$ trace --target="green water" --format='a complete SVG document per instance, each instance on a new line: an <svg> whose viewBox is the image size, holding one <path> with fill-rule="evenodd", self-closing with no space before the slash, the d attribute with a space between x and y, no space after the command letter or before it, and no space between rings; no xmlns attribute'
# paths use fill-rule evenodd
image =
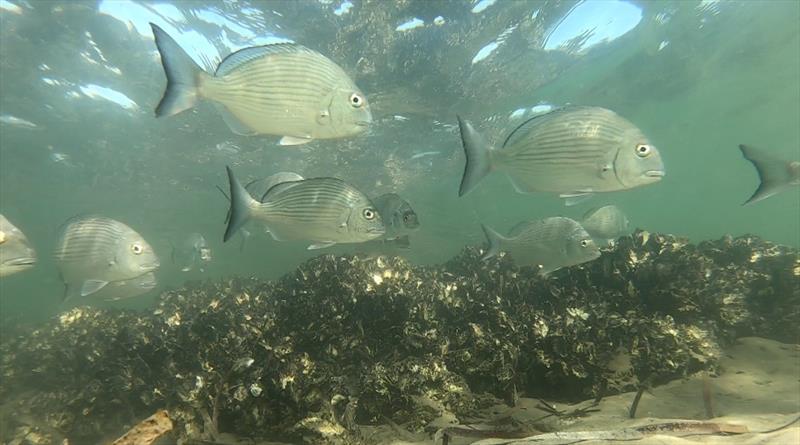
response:
<svg viewBox="0 0 800 445"><path fill-rule="evenodd" d="M321 252L306 251L306 242L277 242L255 232L241 252L238 239L222 244L227 203L214 186L226 184L224 165L231 165L244 182L284 169L306 175L343 177L372 196L393 191L411 201L423 225L411 238L412 248L401 254L417 265L444 262L466 245L483 244L480 222L504 231L521 220L558 215L577 217L592 205L619 204L636 228L684 235L695 241L751 233L779 243L800 246L800 191L796 188L746 208L740 205L758 185L757 173L736 148L739 143L753 144L788 160L800 157L800 2L634 2L642 17L636 26L617 38L581 51L544 50L546 39L574 6L573 2L498 2L477 13L472 2L356 2L346 13L334 14L339 2L266 2L246 7L214 2L145 3L145 7L123 2L1 2L0 6L0 112L35 123L35 129L0 123L0 211L25 232L41 258L35 269L0 280L2 318L43 319L59 312L63 284L49 255L62 222L76 214L96 213L123 221L146 237L163 261L157 277L163 289L186 281L242 274L274 279ZM184 36L208 41L187 51L213 68L219 56L206 52L210 45L222 56L248 45L255 36L274 35L289 38L324 53L344 68L372 101L376 121L368 134L353 139L316 141L302 147L279 148L276 138L235 136L209 103L175 117L155 119L153 111L166 83L146 21L167 22ZM493 137L503 137L510 112L539 103L597 105L614 110L639 126L660 149L668 172L663 182L629 191L600 195L576 207L565 207L555 196L517 194L503 174L490 174L470 196L456 197L464 160L455 120L456 113L496 130ZM205 273L182 273L170 260L170 249L193 231L204 234L215 254ZM91 93L90 84L117 90L136 103L129 109ZM471 64L478 51L514 25L502 44L486 58ZM148 307L156 293L111 306ZM426 24L405 32L394 28L416 16ZM363 252L362 245L328 248L333 253ZM415 154L429 151L441 153L414 159ZM135 26L125 21L137 10ZM433 21L440 14L446 21L439 26Z"/></svg>

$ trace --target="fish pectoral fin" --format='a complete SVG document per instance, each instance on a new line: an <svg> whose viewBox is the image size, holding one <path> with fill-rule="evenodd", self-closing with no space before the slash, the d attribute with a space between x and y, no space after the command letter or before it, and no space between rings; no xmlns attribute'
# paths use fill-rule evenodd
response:
<svg viewBox="0 0 800 445"><path fill-rule="evenodd" d="M235 116L223 105L218 103L214 103L215 107L230 130L239 135L249 136L254 135L257 133L242 122Z"/></svg>
<svg viewBox="0 0 800 445"><path fill-rule="evenodd" d="M594 193L590 191L583 192L563 193L558 196L564 199L566 206L573 206L583 202L593 197Z"/></svg>
<svg viewBox="0 0 800 445"><path fill-rule="evenodd" d="M526 189L519 181L515 179L513 175L507 175L514 189L517 193L526 194L530 194L531 190Z"/></svg>
<svg viewBox="0 0 800 445"><path fill-rule="evenodd" d="M336 244L336 243L332 241L328 241L328 242L315 243L308 246L306 250L316 250L330 247Z"/></svg>
<svg viewBox="0 0 800 445"><path fill-rule="evenodd" d="M100 290L108 284L108 281L98 280L90 280L85 280L81 288L80 294L83 298Z"/></svg>
<svg viewBox="0 0 800 445"><path fill-rule="evenodd" d="M410 244L409 236L408 235L405 235L398 237L393 240L395 246L402 249L410 249L411 245Z"/></svg>
<svg viewBox="0 0 800 445"><path fill-rule="evenodd" d="M312 141L312 138L308 137L308 138L289 136L284 136L279 140L279 145L284 146L293 146L305 144Z"/></svg>

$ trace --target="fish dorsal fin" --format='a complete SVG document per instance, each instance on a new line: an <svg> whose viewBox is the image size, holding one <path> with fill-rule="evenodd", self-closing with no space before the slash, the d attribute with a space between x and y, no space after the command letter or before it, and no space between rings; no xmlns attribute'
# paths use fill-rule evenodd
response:
<svg viewBox="0 0 800 445"><path fill-rule="evenodd" d="M255 135L257 132L248 127L247 125L242 122L228 110L226 106L216 102L214 102L215 108L222 117L224 121L231 131L238 135L249 136Z"/></svg>
<svg viewBox="0 0 800 445"><path fill-rule="evenodd" d="M295 181L291 181L281 182L274 185L267 190L262 196L260 200L261 203L265 203L273 196L277 193L287 190L303 182L305 180L299 180Z"/></svg>
<svg viewBox="0 0 800 445"><path fill-rule="evenodd" d="M509 231L507 237L511 239L515 238L521 234L526 228L540 224L540 221L522 221L512 227Z"/></svg>
<svg viewBox="0 0 800 445"><path fill-rule="evenodd" d="M581 219L582 221L586 221L587 220L594 215L594 213L598 211L598 210L603 207L593 207L589 209L583 214L583 215Z"/></svg>
<svg viewBox="0 0 800 445"><path fill-rule="evenodd" d="M512 145L526 135L530 129L564 113L574 111L581 109L588 109L593 107L568 105L566 106L554 109L547 112L535 115L527 119L521 123L510 132L504 141L501 147Z"/></svg>
<svg viewBox="0 0 800 445"><path fill-rule="evenodd" d="M286 54L303 52L315 54L320 54L315 51L298 44L289 42L284 42L267 45L244 48L228 55L220 62L215 73L217 77L225 76L237 68L252 61L269 55Z"/></svg>

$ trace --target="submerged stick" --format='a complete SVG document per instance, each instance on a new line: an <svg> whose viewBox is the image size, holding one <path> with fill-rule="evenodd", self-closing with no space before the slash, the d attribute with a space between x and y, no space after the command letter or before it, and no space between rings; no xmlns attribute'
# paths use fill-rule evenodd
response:
<svg viewBox="0 0 800 445"><path fill-rule="evenodd" d="M641 398L644 391L644 387L643 386L638 389L638 390L636 394L629 410L629 418L633 419L634 418Z"/></svg>
<svg viewBox="0 0 800 445"><path fill-rule="evenodd" d="M703 376L703 389L702 393L706 416L709 420L715 417L713 407L713 403L711 389L711 385L710 380L707 373Z"/></svg>

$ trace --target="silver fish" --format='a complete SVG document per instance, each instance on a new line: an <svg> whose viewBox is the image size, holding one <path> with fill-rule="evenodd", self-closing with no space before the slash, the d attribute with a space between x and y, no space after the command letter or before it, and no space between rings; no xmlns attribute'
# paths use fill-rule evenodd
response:
<svg viewBox="0 0 800 445"><path fill-rule="evenodd" d="M489 244L484 260L492 257L501 251L507 251L518 266L531 266L538 269L539 274L544 275L564 267L580 264L595 259L600 256L600 251L590 235L574 220L563 217L553 217L540 220L523 222L514 227L506 238L487 226L482 226Z"/></svg>
<svg viewBox="0 0 800 445"><path fill-rule="evenodd" d="M800 185L800 161L789 161L777 158L769 154L762 150L747 145L741 144L739 147L744 157L752 163L758 172L760 180L759 186L753 194L743 205L747 205L765 199L794 186Z"/></svg>
<svg viewBox="0 0 800 445"><path fill-rule="evenodd" d="M15 226L4 216L0 213L0 277L6 276L32 268L36 262L36 254L23 232Z"/></svg>
<svg viewBox="0 0 800 445"><path fill-rule="evenodd" d="M593 238L604 241L610 245L618 238L629 233L629 220L619 207L612 205L607 205L601 207L588 210L584 215L580 223L583 227Z"/></svg>
<svg viewBox="0 0 800 445"><path fill-rule="evenodd" d="M267 225L273 238L280 241L289 240L307 240L312 242L308 249L317 249L331 246L337 243L357 243L380 237L385 233L384 224L374 205L366 195L351 185L337 178L313 178L296 181L284 182L273 186L263 198L263 202L254 199L238 181L230 168L226 166L229 180L231 205L228 224L224 237L225 242L243 225L251 218L258 219Z"/></svg>
<svg viewBox="0 0 800 445"><path fill-rule="evenodd" d="M458 119L463 146L466 156L466 165L459 191L459 197L469 192L493 169L506 172L517 190L524 193L539 192L557 193L571 205L589 197L594 193L624 190L660 181L666 172L659 151L637 127L612 111L597 107L580 107L570 106L530 118L511 131L499 148L493 148L466 120Z"/></svg>
<svg viewBox="0 0 800 445"><path fill-rule="evenodd" d="M98 216L85 216L71 219L64 224L54 251L54 257L65 285L65 300L77 296L85 297L94 293L105 287L110 282L128 280L156 270L159 266L159 260L149 243L137 232L123 223L109 218Z"/></svg>
<svg viewBox="0 0 800 445"><path fill-rule="evenodd" d="M298 44L285 43L245 48L229 55L220 63L213 75L204 72L164 30L151 23L153 32L167 80L165 93L156 109L156 116L170 116L194 107L202 97L212 101L231 130L240 135L265 134L283 136L280 145L298 145L317 139L344 138L362 133L373 120L367 99L342 68L321 54Z"/></svg>
<svg viewBox="0 0 800 445"><path fill-rule="evenodd" d="M136 297L144 294L154 289L157 285L157 281L154 272L148 272L144 274L130 279L110 282L101 289L91 295L92 300L114 301Z"/></svg>
<svg viewBox="0 0 800 445"><path fill-rule="evenodd" d="M174 263L178 264L183 272L188 272L196 268L202 272L205 264L212 260L212 251L203 235L199 233L191 233L177 248L173 248L172 258Z"/></svg>
<svg viewBox="0 0 800 445"><path fill-rule="evenodd" d="M420 224L418 217L408 201L405 200L395 193L387 193L371 199L382 218L386 228L386 232L382 239L389 241L399 239L404 239L403 243L408 243L408 234L419 229Z"/></svg>

